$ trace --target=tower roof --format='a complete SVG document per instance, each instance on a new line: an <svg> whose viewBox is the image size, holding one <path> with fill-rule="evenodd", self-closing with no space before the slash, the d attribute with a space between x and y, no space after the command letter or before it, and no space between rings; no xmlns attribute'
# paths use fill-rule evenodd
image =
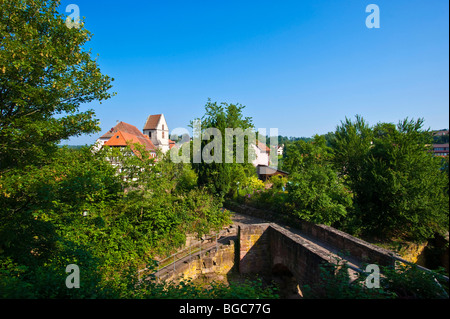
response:
<svg viewBox="0 0 450 319"><path fill-rule="evenodd" d="M144 126L144 130L152 130L156 129L162 115L163 114L160 114L156 115L151 115L148 117L146 122Z"/></svg>

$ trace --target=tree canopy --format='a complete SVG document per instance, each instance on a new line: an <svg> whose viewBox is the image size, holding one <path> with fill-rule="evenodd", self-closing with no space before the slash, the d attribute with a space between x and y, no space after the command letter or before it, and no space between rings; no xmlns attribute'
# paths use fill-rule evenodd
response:
<svg viewBox="0 0 450 319"><path fill-rule="evenodd" d="M356 223L361 232L382 238L389 238L396 237L423 240L433 236L436 231L442 233L448 230L448 176L443 169L444 165L442 159L434 156L431 151L432 137L430 131L423 129L423 119L414 120L404 119L396 125L389 123L379 123L371 128L362 117L357 116L355 121L347 119L338 126L335 135L335 139L331 141L334 152L334 162L354 195L354 208L352 220Z"/></svg>
<svg viewBox="0 0 450 319"><path fill-rule="evenodd" d="M237 104L220 103L208 101L205 107L205 115L200 119L202 133L211 128L217 129L220 133L221 137L221 141L214 141L221 150L219 160L211 163L206 163L202 157L201 163L194 163L193 166L198 174L198 181L199 185L204 185L210 188L212 192L222 198L236 189L238 181L240 184L249 176L255 175L254 169L248 155L248 146L250 142L247 138L243 137L243 156L241 163L236 159L237 153L234 152L239 134L233 137L232 145L226 145L226 129L240 129L244 132L254 128L251 117L244 117L243 112L244 106ZM207 140L202 140L202 145L201 149L206 150L205 146L211 143L211 139ZM228 160L226 156L231 156L231 161ZM212 152L217 152L217 148L215 148Z"/></svg>
<svg viewBox="0 0 450 319"><path fill-rule="evenodd" d="M306 142L302 140L297 141L289 145L286 151L286 159L283 167L290 172L289 181L286 187L289 195L287 202L292 213L299 218L317 223L330 225L335 224L344 218L352 203L351 197L349 192L343 184L333 167L331 161L331 150L326 144L325 136L316 135L312 142Z"/></svg>
<svg viewBox="0 0 450 319"><path fill-rule="evenodd" d="M92 110L80 111L80 104L111 98L112 78L101 73L97 60L92 58L92 52L84 49L92 34L81 23L80 28L68 28L65 22L65 17L57 11L60 1L56 0L47 1L37 0L1 0L0 13L0 170L29 163L38 163L56 149L56 144L64 139L86 133L93 133L99 130L98 123Z"/></svg>

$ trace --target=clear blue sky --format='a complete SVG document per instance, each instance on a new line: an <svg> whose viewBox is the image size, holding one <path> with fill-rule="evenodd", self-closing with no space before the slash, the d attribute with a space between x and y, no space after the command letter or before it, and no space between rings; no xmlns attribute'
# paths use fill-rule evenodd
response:
<svg viewBox="0 0 450 319"><path fill-rule="evenodd" d="M217 102L240 103L246 106L244 115L252 117L257 128L278 128L280 136L310 136L334 131L341 120L361 114L371 125L381 121L395 123L404 118L425 118L425 126L434 129L449 128L449 6L446 0L370 0L220 1L216 0L152 1L62 0L61 11L70 3L79 5L81 15L86 18L86 28L95 35L87 46L100 55L99 62L103 73L115 78L113 90L118 94L101 105L97 102L86 105L82 109L93 108L101 122L102 134L120 120L142 128L148 115L164 113L170 129L187 126L191 119L202 116L208 97ZM366 28L366 6L373 3L380 7L380 29ZM70 139L66 144L89 144L94 142L98 135Z"/></svg>

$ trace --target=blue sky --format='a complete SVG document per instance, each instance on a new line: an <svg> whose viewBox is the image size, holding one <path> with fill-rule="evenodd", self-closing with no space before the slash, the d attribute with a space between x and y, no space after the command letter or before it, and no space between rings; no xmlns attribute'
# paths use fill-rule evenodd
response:
<svg viewBox="0 0 450 319"><path fill-rule="evenodd" d="M94 109L104 133L120 120L142 128L148 115L164 113L170 129L187 126L193 118L202 116L208 98L218 102L239 103L246 106L244 115L252 117L256 128L278 128L280 136L307 136L333 131L342 120L360 113L371 125L381 121L395 123L405 118L424 118L426 127L434 129L449 128L449 2L442 0L417 1L391 0L387 1L373 0L219 1L215 0L201 1L150 1L62 0L61 5L62 12L68 4L78 4L87 29L95 35L86 46L99 56L101 71L115 79L113 91L117 92L116 96L100 105L96 102L85 105L81 109ZM373 3L380 7L380 29L366 28L366 6ZM92 144L98 135L73 138L63 144Z"/></svg>

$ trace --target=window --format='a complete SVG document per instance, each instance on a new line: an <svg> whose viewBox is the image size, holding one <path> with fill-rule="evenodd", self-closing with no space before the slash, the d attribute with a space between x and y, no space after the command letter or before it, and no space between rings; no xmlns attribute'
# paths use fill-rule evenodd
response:
<svg viewBox="0 0 450 319"><path fill-rule="evenodd" d="M164 129L164 123L162 126L162 138L164 138L165 137L164 132L165 134Z"/></svg>
<svg viewBox="0 0 450 319"><path fill-rule="evenodd" d="M150 140L152 136L151 131L150 130L148 133Z"/></svg>

